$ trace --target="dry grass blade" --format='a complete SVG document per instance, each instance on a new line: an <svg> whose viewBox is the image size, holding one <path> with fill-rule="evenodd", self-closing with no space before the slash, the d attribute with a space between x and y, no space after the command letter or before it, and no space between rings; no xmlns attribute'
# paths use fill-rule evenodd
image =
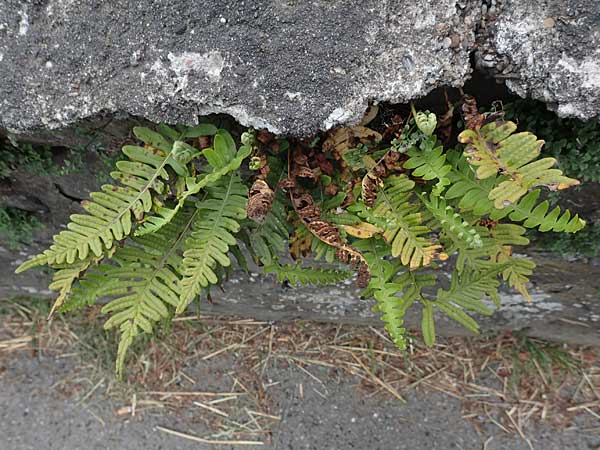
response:
<svg viewBox="0 0 600 450"><path fill-rule="evenodd" d="M160 431L176 436L196 442L212 445L231 445L254 446L259 446L266 445L261 441L255 441L233 440L217 440L201 438L190 434L184 433L174 430L159 426L154 427L159 431Z"/></svg>
<svg viewBox="0 0 600 450"><path fill-rule="evenodd" d="M351 355L354 359L362 368L373 380L376 383L380 385L387 391L399 400L404 403L407 401L391 386L383 381L378 377L373 374L371 370L367 368L361 360L353 354Z"/></svg>
<svg viewBox="0 0 600 450"><path fill-rule="evenodd" d="M429 349L412 338L407 353L397 350L386 335L378 328L298 322L273 325L265 322L227 318L184 317L176 321L166 337L157 340L149 339L149 347L130 363L128 384L115 386L108 372L88 364L100 356L107 360L107 370L111 372L114 354L93 309L89 313L67 323L59 316L49 323L43 321L44 311L18 307L5 317L0 332L0 357L11 357L19 351L52 355L80 355L96 376L74 377L57 385L56 389L76 391L85 402L108 380L107 394L123 396L118 401L131 405L119 410L118 414L140 414L149 409L168 411L189 408L208 425L220 442L253 442L258 433L267 439L280 416L273 408L271 393L283 380L272 379L272 369L296 367L310 380L298 384L301 399L309 387L319 395L326 396L327 383L331 378L354 377L359 383L359 389L367 396L388 396L404 402L404 393L411 389L434 390L461 400L463 405L463 416L474 422L490 422L506 433L519 433L526 440L529 424L543 420L557 427L570 427L576 416L597 422L600 405L600 368L598 351L590 348L554 345L537 340L505 334L490 338L450 338ZM209 368L215 366L226 367L221 375L233 381L224 388L208 384L205 376L194 372L200 365ZM594 431L594 425L582 428Z"/></svg>

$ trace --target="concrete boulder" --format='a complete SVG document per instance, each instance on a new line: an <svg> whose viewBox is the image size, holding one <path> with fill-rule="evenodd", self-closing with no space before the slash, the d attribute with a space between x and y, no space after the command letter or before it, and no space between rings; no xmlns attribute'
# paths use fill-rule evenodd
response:
<svg viewBox="0 0 600 450"><path fill-rule="evenodd" d="M34 135L49 130L64 129L100 115L141 117L155 122L194 123L200 114L229 113L242 124L267 129L280 134L306 135L337 125L357 122L370 102L409 102L441 86L461 87L471 74L472 65L506 83L516 94L542 99L561 114L588 119L600 115L600 6L595 0L538 2L505 0L474 1L374 0L299 1L267 0L256 1L126 0L119 2L64 0L3 0L0 9L0 127L11 133Z"/></svg>

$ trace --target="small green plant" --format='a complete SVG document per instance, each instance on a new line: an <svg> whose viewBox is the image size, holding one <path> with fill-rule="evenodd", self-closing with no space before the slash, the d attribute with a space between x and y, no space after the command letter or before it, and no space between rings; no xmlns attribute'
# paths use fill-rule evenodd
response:
<svg viewBox="0 0 600 450"><path fill-rule="evenodd" d="M515 345L510 348L510 357L512 361L512 368L509 380L511 389L517 390L527 381L530 375L541 376L545 384L556 386L561 384L568 373L579 373L581 370L581 362L576 359L558 344L545 342L522 335L517 335Z"/></svg>
<svg viewBox="0 0 600 450"><path fill-rule="evenodd" d="M6 245L12 250L17 250L21 245L32 243L35 230L42 228L42 224L39 220L29 213L20 209L8 207L0 207L0 241Z"/></svg>
<svg viewBox="0 0 600 450"><path fill-rule="evenodd" d="M563 255L579 255L589 257L596 257L600 255L600 224L594 223L588 225L581 232L574 234L567 234L556 236L554 239L549 236L544 234L535 236L535 244L542 249Z"/></svg>
<svg viewBox="0 0 600 450"><path fill-rule="evenodd" d="M35 146L27 143L13 143L6 139L0 139L0 178L6 178L17 168L23 168L34 173L54 174L58 173L59 169L52 159L51 147L46 145Z"/></svg>
<svg viewBox="0 0 600 450"><path fill-rule="evenodd" d="M43 265L56 269L50 288L59 292L52 310L69 311L109 298L102 311L109 316L104 328L120 330L116 372L121 374L127 350L139 335L153 332L156 324L185 311L192 301L223 282L234 261L243 269L249 257L282 280L298 283L324 284L352 277L352 271L333 267L317 268L280 264L280 258L289 252L298 261L310 255L333 264L336 259L354 269L365 296L373 296L386 328L398 348L405 348L404 313L410 308L421 308L424 341L431 346L435 340L434 310L445 314L475 333L479 326L469 313L492 314L485 297L496 300L500 278L528 298L527 283L535 263L513 253L513 246L527 245L526 228L573 234L585 226L580 218L538 199L540 188L563 189L579 183L554 168L555 158L538 158L543 142L528 132L516 133L516 125L498 115L480 115L472 98L463 105L465 129L459 136L459 148L446 148L434 134L443 132L434 113L415 111L385 137L364 126L334 129L320 140L287 142L264 132L249 131L243 134L239 146L227 130L204 124L190 128L159 125L156 129L134 128L134 134L142 144L122 147L127 159L116 163L112 184L106 184L83 205L88 214L74 214L66 229L55 236L52 247L18 267L17 272ZM451 286L439 287L435 270L442 263L453 266Z"/></svg>
<svg viewBox="0 0 600 450"><path fill-rule="evenodd" d="M55 161L56 157L54 153L56 149L49 145L34 144L23 142L16 142L0 137L0 179L9 177L11 173L18 169L32 174L41 175L62 176L80 171L85 167L84 158L87 147L82 145L71 148L60 148L64 155L60 161ZM116 157L110 154L101 146L94 146L92 150L97 153L100 160L107 168L111 167ZM100 172L100 176L105 175Z"/></svg>
<svg viewBox="0 0 600 450"><path fill-rule="evenodd" d="M520 99L505 106L506 118L517 123L520 129L530 131L545 140L544 153L555 157L559 160L558 165L566 175L579 179L585 182L600 182L600 124L596 121L585 121L569 118L560 118L546 108L543 103L527 99Z"/></svg>

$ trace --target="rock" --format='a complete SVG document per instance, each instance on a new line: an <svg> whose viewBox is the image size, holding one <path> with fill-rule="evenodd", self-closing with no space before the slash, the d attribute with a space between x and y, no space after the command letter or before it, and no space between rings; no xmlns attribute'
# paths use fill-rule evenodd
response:
<svg viewBox="0 0 600 450"><path fill-rule="evenodd" d="M490 318L474 314L483 332L519 331L526 335L556 341L585 345L600 346L600 304L597 300L600 287L600 268L580 261L569 262L569 271L563 270L567 261L538 255L534 258L538 266L532 280L533 284L531 304L515 292L501 291L500 296L500 306ZM360 291L350 282L318 287L287 287L277 282L272 276L264 277L254 273L246 274L235 271L220 290L215 290L212 296L212 302L202 301L202 314L237 316L267 321L311 320L341 324L352 324L382 327L383 323L373 311L374 301L359 299ZM40 251L39 247L25 247L16 260L12 253L0 246L0 299L9 300L17 296L57 297L48 288L49 274L33 270L15 276L12 270L31 255ZM455 322L442 315L436 315L436 334L443 336L463 336L471 334ZM410 308L404 321L411 330L419 329L421 318L419 308Z"/></svg>
<svg viewBox="0 0 600 450"><path fill-rule="evenodd" d="M489 43L497 54L507 58L514 67L506 84L510 90L522 97L532 97L544 102L561 117L577 117L583 119L600 119L600 4L595 0L581 0L565 2L558 0L544 2L516 0L502 1L501 10L490 31Z"/></svg>
<svg viewBox="0 0 600 450"><path fill-rule="evenodd" d="M70 129L98 117L136 117L155 122L195 123L199 114L228 113L244 125L265 128L279 134L306 135L340 124L357 123L370 102L409 102L441 86L461 87L471 74L470 52L484 45L496 54L476 67L492 75L501 75L494 64L508 59L515 67L506 84L519 95L540 98L561 115L596 119L600 113L600 32L600 5L594 0L563 1L507 0L494 7L496 15L481 17L490 9L479 1L355 0L301 2L273 0L261 2L175 0L171 1L125 0L120 2L47 0L43 1L3 0L0 13L0 128L38 140L50 132L55 143Z"/></svg>
<svg viewBox="0 0 600 450"><path fill-rule="evenodd" d="M266 1L260 2L175 0L166 2L127 0L121 2L48 0L44 2L3 0L0 13L0 126L12 132L63 128L101 113L125 113L157 122L195 123L199 114L228 113L244 124L285 134L304 135L342 123L358 122L371 101L405 102L424 95L439 85L461 86L470 73L469 53L444 47L442 43L449 34L458 34L473 44L475 33L461 22L458 26L448 25L441 32L436 25L451 24L457 9L453 0L444 0L428 6L425 2L358 0L301 2Z"/></svg>

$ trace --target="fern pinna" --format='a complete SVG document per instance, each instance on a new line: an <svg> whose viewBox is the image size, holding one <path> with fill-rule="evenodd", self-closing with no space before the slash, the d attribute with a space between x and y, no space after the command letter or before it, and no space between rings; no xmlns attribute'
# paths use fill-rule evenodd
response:
<svg viewBox="0 0 600 450"><path fill-rule="evenodd" d="M540 158L543 142L529 132L517 132L515 123L504 121L501 113L480 114L472 98L463 99L463 129L453 149L444 144L453 134L448 114L439 123L435 114L412 109L410 116L375 131L364 126L338 128L313 141L283 140L264 131L249 130L240 136L240 145L229 132L207 123L192 127L158 125L155 130L135 127L134 134L141 144L123 146L123 160L116 163L112 185L105 185L81 205L88 214L74 214L65 230L56 235L50 248L22 264L16 272L44 265L56 270L50 288L58 292L52 311L67 312L103 301L102 312L109 316L104 327L118 329L120 336L116 367L121 374L129 347L140 334L154 332L157 324L185 312L192 300L209 293L211 286L222 284L235 262L244 271L253 263L282 283L322 285L351 278L355 272L364 297L371 297L394 343L402 349L406 344L404 317L409 308L420 308L423 339L430 346L435 342L435 315L442 313L475 333L479 328L472 314L490 315L502 281L529 299L528 280L536 263L514 252L514 247L527 245L526 228L536 228L542 232L578 232L585 224L580 218L543 199L542 189L558 190L579 184L554 168L554 158ZM283 260L301 258L325 259L317 268ZM434 270L443 268L452 274L449 286L442 283Z"/></svg>

